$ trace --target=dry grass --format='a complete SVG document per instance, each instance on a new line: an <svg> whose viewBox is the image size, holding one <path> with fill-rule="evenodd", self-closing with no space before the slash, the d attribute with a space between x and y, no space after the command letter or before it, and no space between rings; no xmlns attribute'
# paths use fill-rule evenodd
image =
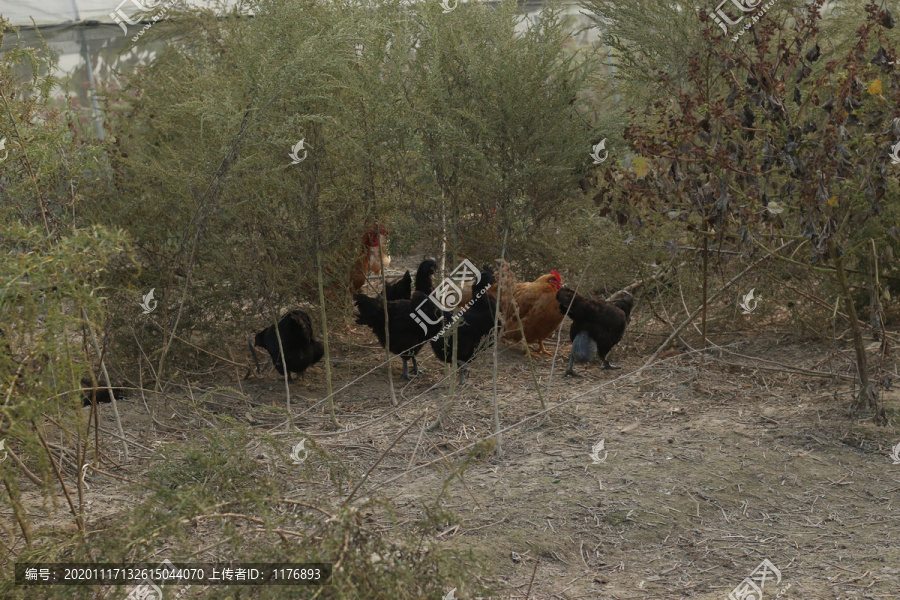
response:
<svg viewBox="0 0 900 600"><path fill-rule="evenodd" d="M242 373L230 366L164 398L152 399L154 417L138 396L119 404L124 428L140 445L157 450L195 442L211 416L232 418L251 436L245 450L258 467L291 491L290 498L335 512L371 468L350 503L361 507L361 518L369 532L390 540L424 527L423 548L471 552L481 568L465 571L473 580L456 591L457 598L473 598L483 585L501 599L586 598L723 598L766 558L781 570L787 598L895 598L900 585L900 547L893 498L900 489L900 468L887 457L900 432L846 419L851 376L847 350L776 333L746 332L710 336L723 350L709 354L704 364L691 352L672 356L633 376L666 334L640 312L612 359L625 368L615 372L582 366L580 379L562 377L569 347L565 330L550 380L551 358L535 358L535 371L551 409L546 420L535 418L540 406L521 350L502 346L497 387L504 438L502 457L493 455L490 445L469 446L492 434L490 356L480 358L438 431L422 431L421 411L436 414L448 390L444 365L423 348L424 374L396 388L400 407L391 407L382 364L383 352L366 329L335 338L332 370L337 390L359 377L357 382L335 395L335 410L346 430L332 431L325 403L324 365L316 365L291 389L297 433L287 431L282 383L272 371L261 379L241 380ZM127 482L92 472L86 497L89 530L99 530L140 499ZM205 522L187 536L199 560L213 561L229 554L213 524ZM62 509L44 517L39 493L25 482L22 495L36 522L49 529L70 527L71 519ZM140 481L147 475L147 452L135 447L136 461L103 469L124 479ZM305 436L313 437L315 450L307 464L297 468L287 458L293 445ZM885 406L894 420L900 409L900 391L884 391ZM112 462L121 463L121 446L109 437L102 448ZM596 466L587 454L602 438L609 455ZM345 469L349 485L338 488L329 482L336 464ZM113 432L112 415L104 406L100 426Z"/></svg>

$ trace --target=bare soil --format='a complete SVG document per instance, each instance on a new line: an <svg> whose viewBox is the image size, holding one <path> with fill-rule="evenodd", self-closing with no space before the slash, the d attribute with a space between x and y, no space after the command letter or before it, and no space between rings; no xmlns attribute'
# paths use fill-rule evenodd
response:
<svg viewBox="0 0 900 600"><path fill-rule="evenodd" d="M366 515L373 528L389 535L438 506L453 515L433 530L429 544L471 552L484 569L483 583L503 599L723 599L766 558L780 571L781 581L767 581L764 598L827 599L900 599L900 512L893 505L900 491L900 468L888 455L900 441L899 431L847 418L851 387L849 351L771 331L711 336L724 349L705 358L689 353L671 356L635 376L631 375L664 338L636 325L610 358L624 369L607 372L594 365L580 367L581 378L563 377L570 350L565 325L557 357L532 359L543 399L549 406L580 397L502 434L501 455L468 451L441 459L493 432L492 355L481 356L438 430L422 431L419 422L397 441L399 434L428 406L431 420L448 394L444 365L425 347L420 356L425 372L411 382L399 382L400 360L392 366L400 410L392 408L383 367L384 352L366 329L332 337L334 389L359 379L334 397L338 420L352 432L333 435L324 403L302 415L303 410L326 395L324 363L315 366L290 390L299 430L314 437L317 447L350 465L354 484L386 452L356 497L386 497L393 502L395 520L377 510ZM285 405L284 385L271 370L263 379L243 380L235 369L190 391L196 396L216 384L240 388L247 398L210 391L210 401L264 433L285 432L283 416L272 413L271 405ZM496 388L500 425L506 428L540 412L540 401L522 348L501 344ZM125 430L148 449L186 440L192 435L177 405L161 405L152 428L144 402L137 396L118 403ZM95 524L138 501L125 483L96 473L88 475L87 510ZM900 409L900 386L882 392L893 424ZM41 525L71 526L62 495L56 512ZM114 474L139 480L147 465L138 459ZM110 410L103 406L101 424L106 431L116 431ZM23 487L40 519L42 501L25 483ZM114 459L122 446L109 437L103 447ZM596 465L589 453L601 439L605 446ZM285 454L303 436L285 433ZM282 477L293 477L290 466L276 465ZM474 591L459 589L456 598L473 598ZM409 471L433 460L436 464Z"/></svg>

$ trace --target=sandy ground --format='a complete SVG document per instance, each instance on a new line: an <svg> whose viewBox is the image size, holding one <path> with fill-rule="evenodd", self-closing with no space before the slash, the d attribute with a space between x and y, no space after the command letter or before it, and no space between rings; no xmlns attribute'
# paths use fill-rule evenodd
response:
<svg viewBox="0 0 900 600"><path fill-rule="evenodd" d="M410 383L399 382L400 360L392 367L400 409L391 406L384 369L375 369L385 355L368 330L335 335L332 367L336 388L360 378L335 398L336 413L344 427L365 427L336 436L316 438L318 447L350 465L355 482L387 451L358 495L392 499L399 528L424 516L427 507L439 506L454 515L432 531L430 544L471 552L484 567L483 583L503 599L724 599L766 559L780 572L780 580L766 580L763 596L808 600L900 598L900 511L893 504L900 491L900 464L891 464L890 450L900 442L898 429L854 422L845 415L851 387L846 349L833 349L774 332L712 337L728 351L713 354L702 365L697 354L674 355L637 375L632 375L663 337L645 331L631 330L610 358L625 368L617 372L582 365L582 379L563 377L569 348L565 330L555 363L547 356L533 359L542 398L550 407L580 395L546 415L516 426L502 436L502 455L461 455L441 463L441 458L493 432L491 356L480 357L439 429L423 432L418 422L390 449L390 445L427 406L432 417L449 393L443 366L427 347L420 356L425 372ZM216 383L242 389L246 399L214 394L235 417L269 433L283 420L269 410L272 404L284 405L284 389L273 370L261 379L240 380L236 369L199 384L194 395ZM501 344L496 394L501 427L510 427L539 412L541 403L522 349ZM154 427L139 396L119 403L125 431L150 449L185 440L192 435L177 407L159 409ZM324 366L319 364L291 389L299 430L310 435L330 432L323 404L300 416L301 411L325 395ZM138 501L127 483L93 473L85 501L94 526ZM40 494L23 482L24 498L35 507L31 517L43 525L70 523L61 495L53 518L42 517ZM882 394L893 421L900 410L900 385ZM147 464L138 460L114 473L125 478L139 479ZM366 518L389 535L393 524L377 511ZM115 431L111 410L102 410L102 428ZM119 461L120 445L109 439L104 450ZM600 440L605 443L596 463L589 454ZM475 593L464 588L456 591L456 598L471 599ZM438 464L409 471L434 460Z"/></svg>

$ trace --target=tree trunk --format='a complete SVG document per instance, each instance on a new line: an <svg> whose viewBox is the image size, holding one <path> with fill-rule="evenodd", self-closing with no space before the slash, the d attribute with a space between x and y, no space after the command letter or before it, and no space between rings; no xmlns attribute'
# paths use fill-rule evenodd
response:
<svg viewBox="0 0 900 600"><path fill-rule="evenodd" d="M705 364L705 351L707 347L707 302L708 280L708 257L709 253L708 246L708 237L704 236L703 242L702 267L702 320L701 324L702 342L701 365Z"/></svg>
<svg viewBox="0 0 900 600"><path fill-rule="evenodd" d="M828 246L834 262L837 280L841 288L850 322L851 330L853 337L853 343L857 359L857 370L861 388L859 394L850 407L851 417L861 410L872 409L874 422L883 425L887 422L884 408L880 406L876 387L870 383L867 362L863 340L857 314L843 265L843 258L840 254L833 239L829 239Z"/></svg>

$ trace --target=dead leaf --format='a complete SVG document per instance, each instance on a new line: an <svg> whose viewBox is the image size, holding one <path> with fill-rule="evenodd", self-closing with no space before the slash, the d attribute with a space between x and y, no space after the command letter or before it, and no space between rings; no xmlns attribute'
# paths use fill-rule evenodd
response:
<svg viewBox="0 0 900 600"><path fill-rule="evenodd" d="M774 201L770 201L766 207L769 212L776 215L782 213L785 209L780 205Z"/></svg>
<svg viewBox="0 0 900 600"><path fill-rule="evenodd" d="M631 166L638 178L642 178L646 176L649 171L649 166L648 162L645 158L641 157L637 157L632 160Z"/></svg>
<svg viewBox="0 0 900 600"><path fill-rule="evenodd" d="M882 95L882 83L880 79L876 78L867 88L869 95Z"/></svg>
<svg viewBox="0 0 900 600"><path fill-rule="evenodd" d="M624 427L619 431L622 433L628 433L637 429L640 425L640 421L636 421Z"/></svg>

